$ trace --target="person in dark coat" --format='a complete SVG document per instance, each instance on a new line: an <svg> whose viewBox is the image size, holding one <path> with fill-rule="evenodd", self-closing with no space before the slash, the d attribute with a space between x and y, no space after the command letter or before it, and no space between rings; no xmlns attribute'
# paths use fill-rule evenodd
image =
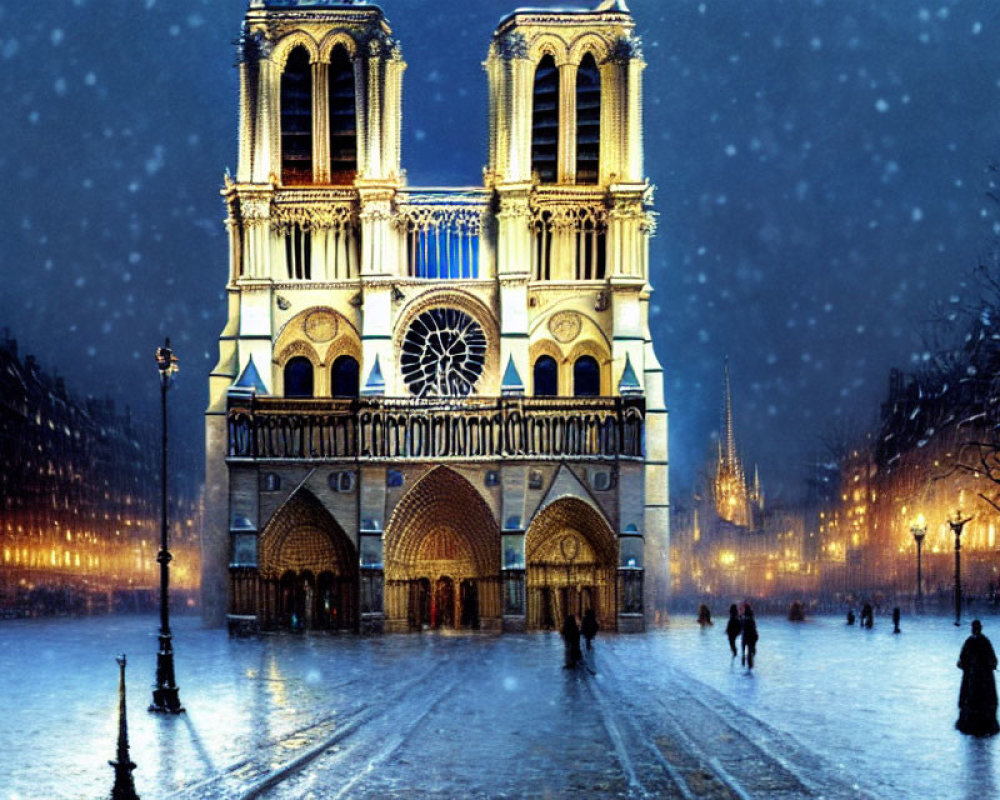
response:
<svg viewBox="0 0 1000 800"><path fill-rule="evenodd" d="M709 608L706 604L700 604L698 612L698 624L703 627L713 625L711 617L711 612Z"/></svg>
<svg viewBox="0 0 1000 800"><path fill-rule="evenodd" d="M971 624L972 635L963 644L957 665L963 672L958 705L961 712L955 726L961 732L977 736L991 736L1000 732L997 717L998 700L993 672L997 667L997 658L990 640L982 634L982 623L975 619Z"/></svg>
<svg viewBox="0 0 1000 800"><path fill-rule="evenodd" d="M892 617L893 622L894 626L894 633L897 634L901 632L900 626L901 612L900 608L897 606L893 608Z"/></svg>
<svg viewBox="0 0 1000 800"><path fill-rule="evenodd" d="M567 613L561 633L564 640L565 656L565 668L570 669L575 668L582 659L582 653L580 647L580 630L576 621L575 615Z"/></svg>
<svg viewBox="0 0 1000 800"><path fill-rule="evenodd" d="M745 607L742 622L742 650L741 663L752 670L756 649L756 645L759 638L752 608L747 604Z"/></svg>
<svg viewBox="0 0 1000 800"><path fill-rule="evenodd" d="M729 612L729 619L725 630L728 638L733 659L737 654L736 640L740 635L742 631L742 624L740 620L738 608L736 604L731 604Z"/></svg>
<svg viewBox="0 0 1000 800"><path fill-rule="evenodd" d="M861 612L861 626L870 629L873 627L873 611L872 607L869 603L865 603Z"/></svg>
<svg viewBox="0 0 1000 800"><path fill-rule="evenodd" d="M847 612L846 621L847 626L853 626L855 623L855 616L853 608L849 607Z"/></svg>
<svg viewBox="0 0 1000 800"><path fill-rule="evenodd" d="M592 647L592 641L599 631L599 627L594 610L592 608L585 611L581 627L581 632L586 642L586 648L589 652Z"/></svg>

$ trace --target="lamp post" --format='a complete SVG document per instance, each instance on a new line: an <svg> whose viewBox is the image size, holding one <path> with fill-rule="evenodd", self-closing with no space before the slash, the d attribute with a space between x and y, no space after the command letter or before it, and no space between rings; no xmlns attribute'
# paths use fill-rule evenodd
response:
<svg viewBox="0 0 1000 800"><path fill-rule="evenodd" d="M169 625L169 562L173 559L168 549L167 494L167 392L173 375L177 370L177 360L170 348L170 340L166 337L164 346L157 348L155 356L160 377L162 418L161 477L161 548L156 558L160 566L160 615L159 650L157 656L156 681L153 692L153 700L148 711L175 714L185 711L181 705L175 680L171 632Z"/></svg>
<svg viewBox="0 0 1000 800"><path fill-rule="evenodd" d="M914 538L917 549L917 588L916 603L917 611L923 613L922 577L921 558L922 544L926 534L926 525L923 515L919 515L917 519L911 528L911 532Z"/></svg>
<svg viewBox="0 0 1000 800"><path fill-rule="evenodd" d="M963 518L961 510L957 509L954 516L947 521L955 536L955 626L960 626L961 622L961 591L960 558L961 545L960 538L964 527L972 518L971 516Z"/></svg>

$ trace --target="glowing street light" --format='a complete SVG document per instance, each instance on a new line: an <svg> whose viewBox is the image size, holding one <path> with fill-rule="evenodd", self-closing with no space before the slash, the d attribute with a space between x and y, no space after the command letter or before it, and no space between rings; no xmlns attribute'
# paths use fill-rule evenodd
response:
<svg viewBox="0 0 1000 800"><path fill-rule="evenodd" d="M972 518L971 516L963 518L961 509L956 509L954 516L949 518L948 523L955 537L955 626L960 626L961 604L960 552L961 548L960 538L964 527Z"/></svg>
<svg viewBox="0 0 1000 800"><path fill-rule="evenodd" d="M153 692L153 701L148 711L175 714L183 712L175 680L171 633L169 625L169 562L173 559L168 549L167 497L167 392L173 375L177 370L177 359L170 348L167 337L164 346L157 348L155 355L161 384L162 431L161 496L161 548L156 559L160 563L161 592L160 603L161 621L157 659L156 680Z"/></svg>
<svg viewBox="0 0 1000 800"><path fill-rule="evenodd" d="M923 514L917 516L917 518L911 528L911 532L915 541L917 549L917 591L916 600L917 610L922 613L923 607L921 557L922 546L926 533L926 524Z"/></svg>

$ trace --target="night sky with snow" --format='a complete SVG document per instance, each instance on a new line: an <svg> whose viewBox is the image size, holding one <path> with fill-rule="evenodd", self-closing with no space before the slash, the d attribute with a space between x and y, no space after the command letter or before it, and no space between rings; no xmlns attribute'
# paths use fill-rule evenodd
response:
<svg viewBox="0 0 1000 800"><path fill-rule="evenodd" d="M843 423L873 425L893 366L914 370L924 355L921 327L935 302L962 301L966 274L995 243L1000 215L988 195L991 162L1000 161L1000 5L992 0L930 3L870 0L628 0L644 43L646 172L657 188L658 231L652 248L653 330L667 379L673 495L681 500L704 470L719 428L723 361L729 357L737 438L747 466L758 465L765 492L773 500L801 495L809 463L822 455L821 434ZM0 0L0 324L76 394L108 395L151 423L158 419L158 382L153 353L169 334L181 366L171 412L176 463L196 481L202 467L207 374L217 361L217 337L224 323L227 256L220 189L224 171L236 165L236 46L246 0ZM481 66L495 23L517 5L503 0L383 0L408 67L404 77L403 160L411 185L475 185L487 158L486 78Z"/></svg>

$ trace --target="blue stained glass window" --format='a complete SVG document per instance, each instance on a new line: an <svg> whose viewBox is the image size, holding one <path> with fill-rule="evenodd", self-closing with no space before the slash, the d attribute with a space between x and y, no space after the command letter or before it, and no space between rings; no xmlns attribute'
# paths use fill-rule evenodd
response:
<svg viewBox="0 0 1000 800"><path fill-rule="evenodd" d="M411 254L411 260L415 269L415 277L434 279L478 279L478 235L471 235L463 230L439 229L432 228L418 231L410 238L410 246L417 251Z"/></svg>

